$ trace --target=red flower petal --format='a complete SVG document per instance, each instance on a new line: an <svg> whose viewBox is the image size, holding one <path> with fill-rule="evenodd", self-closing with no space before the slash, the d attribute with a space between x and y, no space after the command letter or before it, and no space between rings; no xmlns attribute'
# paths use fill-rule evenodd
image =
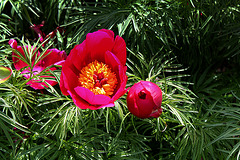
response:
<svg viewBox="0 0 240 160"><path fill-rule="evenodd" d="M106 32L109 36L110 37L114 38L114 32L111 30L105 29L101 29L97 31L99 31Z"/></svg>
<svg viewBox="0 0 240 160"><path fill-rule="evenodd" d="M57 49L49 49L44 53L43 57L45 57L41 60L40 61L37 65L37 66L39 65L45 68L54 64L60 61L65 60L67 56L66 55L65 51L60 51Z"/></svg>
<svg viewBox="0 0 240 160"><path fill-rule="evenodd" d="M44 82L40 82L40 80L31 80L27 83L25 84L30 85L30 87L34 88L35 90L40 89L45 89L44 86L48 88L48 85ZM45 80L48 84L49 82L49 85L53 86L57 84L57 82L55 81L49 80Z"/></svg>
<svg viewBox="0 0 240 160"><path fill-rule="evenodd" d="M14 66L17 70L19 70L24 67L26 67L29 65L20 59L21 58L20 55L17 54L13 52L12 54L12 58ZM18 46L17 45L16 50L18 50L18 53L19 51L21 55L25 58L26 58L23 50L22 47ZM27 49L27 46L26 47Z"/></svg>
<svg viewBox="0 0 240 160"><path fill-rule="evenodd" d="M69 59L74 66L79 70L77 71L81 71L82 68L91 62L92 62L90 55L90 54L87 53L86 45L86 41L84 41L80 44L75 46L74 49L71 50L69 57Z"/></svg>
<svg viewBox="0 0 240 160"><path fill-rule="evenodd" d="M68 88L69 88L67 83L67 79L63 72L61 72L60 81L60 89L63 94L67 96L68 95L69 95L67 87Z"/></svg>
<svg viewBox="0 0 240 160"><path fill-rule="evenodd" d="M101 62L105 61L104 60L104 53L107 51L111 51L114 45L114 38L111 36L110 36L109 32L102 31L98 31L96 32L95 32L87 34L86 38L86 42L87 52L91 55L91 59L94 60L96 59L97 60Z"/></svg>
<svg viewBox="0 0 240 160"><path fill-rule="evenodd" d="M124 66L119 66L118 70L119 76L118 80L119 84L118 85L116 88L116 92L112 98L113 101L117 100L119 98L124 95L127 91L129 89L125 89L128 78L126 75L126 66L122 67Z"/></svg>
<svg viewBox="0 0 240 160"><path fill-rule="evenodd" d="M71 69L71 68L64 67L65 65L65 63L62 69L62 73L60 79L60 88L64 95L68 95L69 94L68 89L71 93L74 89L74 88L78 86L79 84L78 79L78 75L72 70Z"/></svg>
<svg viewBox="0 0 240 160"><path fill-rule="evenodd" d="M117 91L112 98L114 101L116 100L127 92L127 90L125 88L127 81L126 71L126 67L122 65L121 64L121 63L117 57L112 53L108 51L105 54L105 63L109 65L112 69L112 70L117 76L118 82L118 86L116 88Z"/></svg>
<svg viewBox="0 0 240 160"><path fill-rule="evenodd" d="M9 43L10 46L14 49L18 48L17 47L17 41L13 39L10 39L8 43Z"/></svg>
<svg viewBox="0 0 240 160"><path fill-rule="evenodd" d="M86 101L79 97L79 95L74 91L72 92L68 91L70 96L72 97L73 101L77 107L78 107L82 109L87 109L91 107L90 105L89 107L89 105Z"/></svg>
<svg viewBox="0 0 240 160"><path fill-rule="evenodd" d="M111 52L110 51L106 51L106 53L104 55L104 61L102 61L106 63L105 64L109 65L109 66L112 70L114 72L117 70L119 65L121 65L121 63L119 59Z"/></svg>
<svg viewBox="0 0 240 160"><path fill-rule="evenodd" d="M139 113L139 111L138 107L136 103L136 99L135 96L134 91L131 91L134 89L130 88L131 92L129 91L128 95L127 96L127 103L128 109L133 115L137 116L141 115Z"/></svg>
<svg viewBox="0 0 240 160"><path fill-rule="evenodd" d="M154 102L156 106L161 106L162 98L162 92L160 88L154 83L145 81L140 81L140 82L146 89L147 90L150 92Z"/></svg>
<svg viewBox="0 0 240 160"><path fill-rule="evenodd" d="M114 102L109 102L108 104L104 105L102 105L96 108L97 109L98 109L106 107L114 107L115 106Z"/></svg>
<svg viewBox="0 0 240 160"><path fill-rule="evenodd" d="M71 61L75 59L74 56L76 52L77 54L76 45L72 51L71 51L69 55L65 61L63 67L62 65L62 70L60 80L60 88L61 90L64 95L69 95L69 90L73 91L74 89L78 84L78 74L80 73L80 69L79 71ZM78 63L81 64L81 62Z"/></svg>
<svg viewBox="0 0 240 160"><path fill-rule="evenodd" d="M111 98L107 96L103 95L93 95L95 94L88 89L83 87L79 87L79 86L75 88L76 93L83 99L89 103L90 105L99 106L108 104L110 102Z"/></svg>
<svg viewBox="0 0 240 160"><path fill-rule="evenodd" d="M118 58L121 62L122 65L125 65L126 63L126 44L122 37L116 36L113 49L112 51Z"/></svg>
<svg viewBox="0 0 240 160"><path fill-rule="evenodd" d="M141 90L136 91L135 94L136 104L138 107L139 114L138 117L142 118L146 118L151 114L154 107L156 107L155 102L154 104L153 99L150 92L149 92L143 87L144 88L139 87L138 89L142 88L141 89ZM144 98L140 98L139 96L139 92L143 92L144 91L146 95L146 97Z"/></svg>

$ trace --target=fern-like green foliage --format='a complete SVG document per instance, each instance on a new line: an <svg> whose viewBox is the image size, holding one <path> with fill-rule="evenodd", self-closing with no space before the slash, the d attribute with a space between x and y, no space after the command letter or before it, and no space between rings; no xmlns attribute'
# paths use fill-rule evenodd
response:
<svg viewBox="0 0 240 160"><path fill-rule="evenodd" d="M230 0L83 0L79 1L49 0L44 1L32 0L1 0L0 5L0 65L12 69L13 73L9 80L0 85L0 159L17 159L21 160L36 159L90 159L125 159L149 159L187 159L191 160L208 159L240 159L240 113L239 42L239 14L240 6L238 1ZM115 102L115 107L96 110L83 110L75 106L71 97L62 95L59 85L51 86L43 90L35 90L25 84L31 79L26 79L21 73L24 68L18 72L14 67L12 59L12 52L18 54L29 66L31 70L42 57L48 48L57 48L64 51L68 54L75 45L80 43L86 38L86 34L103 28L110 29L125 39L127 47L127 89L140 80L155 82L162 90L163 96L162 106L163 112L159 118L140 119L134 116L128 111L126 99L127 93ZM45 34L47 43L44 47L30 26L37 24L44 24L41 29ZM32 46L34 48L24 49L25 57L9 46L8 42L10 38L16 38L20 46ZM47 71L48 68L39 74L40 75L52 74L60 84L61 68L53 71ZM47 39L47 35L58 27L62 28L64 32L57 31L54 39ZM37 51L41 52L40 56L33 56ZM39 78L38 76L31 73L33 78ZM39 80L45 81L46 77Z"/></svg>

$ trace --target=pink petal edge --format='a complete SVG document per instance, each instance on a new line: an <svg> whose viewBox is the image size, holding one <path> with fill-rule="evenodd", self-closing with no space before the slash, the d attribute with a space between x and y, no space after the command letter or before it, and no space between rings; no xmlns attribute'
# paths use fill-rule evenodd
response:
<svg viewBox="0 0 240 160"><path fill-rule="evenodd" d="M110 102L111 98L107 96L103 95L100 94L96 95L88 89L83 87L77 86L79 87L74 88L74 89L78 95L90 104L93 105L106 105Z"/></svg>

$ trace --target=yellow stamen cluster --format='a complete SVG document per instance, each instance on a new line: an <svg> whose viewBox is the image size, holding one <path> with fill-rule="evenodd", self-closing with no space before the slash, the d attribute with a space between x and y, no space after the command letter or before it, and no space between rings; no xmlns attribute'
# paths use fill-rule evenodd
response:
<svg viewBox="0 0 240 160"><path fill-rule="evenodd" d="M115 73L111 71L111 68L107 67L109 66L105 64L96 60L93 62L88 64L86 67L82 68L82 69L79 75L79 81L81 86L87 88L95 94L102 94L107 96L111 96L113 94L118 82L117 83L117 79Z"/></svg>

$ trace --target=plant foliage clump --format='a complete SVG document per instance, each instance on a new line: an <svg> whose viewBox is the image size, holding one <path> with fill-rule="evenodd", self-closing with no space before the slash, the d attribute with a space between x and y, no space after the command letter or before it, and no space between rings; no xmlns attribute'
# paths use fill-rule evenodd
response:
<svg viewBox="0 0 240 160"><path fill-rule="evenodd" d="M0 66L8 67L13 71L10 79L0 85L0 159L9 159L114 159L187 159L191 160L208 159L240 159L240 77L239 73L240 63L240 47L239 34L240 6L238 1L232 0L116 0L83 0L79 1L47 0L43 2L38 0L1 0L0 5ZM162 108L164 113L158 118L140 119L132 115L127 109L126 94L116 101L114 107L95 110L83 110L77 107L69 96L64 96L58 85L41 90L35 90L25 84L32 79L26 79L21 73L24 69L18 71L14 67L12 59L12 52L16 51L9 46L8 41L12 38L16 39L20 46L34 46L38 51L43 52L50 48L64 49L68 55L72 48L83 41L88 33L104 28L113 30L116 35L120 35L126 41L127 49L127 71L128 81L126 87L130 87L141 80L154 82L161 88L163 95ZM47 73L53 75L60 84L61 68ZM31 28L35 25L41 25L41 35L45 41L40 41L39 35ZM25 49L25 57L21 57L32 67L31 54ZM39 80L45 81L46 77ZM41 71L41 75L47 74Z"/></svg>

